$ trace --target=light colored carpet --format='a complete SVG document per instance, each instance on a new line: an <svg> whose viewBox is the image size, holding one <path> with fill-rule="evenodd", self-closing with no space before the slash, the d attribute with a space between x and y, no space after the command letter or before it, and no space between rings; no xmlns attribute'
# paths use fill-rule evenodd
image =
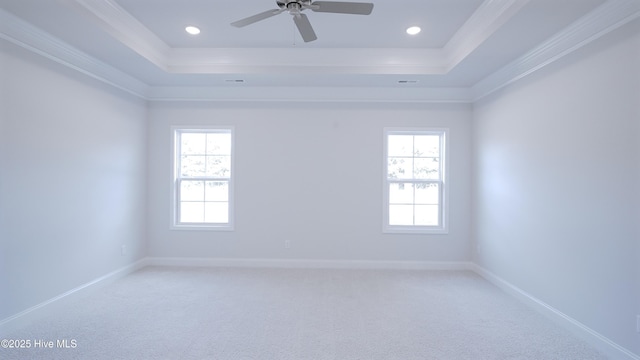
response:
<svg viewBox="0 0 640 360"><path fill-rule="evenodd" d="M509 359L606 359L601 354L550 321L471 272L437 271L335 270L191 268L146 268L112 284L62 301L59 311L10 335L13 339L75 340L78 347L65 349L0 350L0 359L239 359L279 360L332 359L338 360L361 359L409 360L413 359L472 360Z"/></svg>

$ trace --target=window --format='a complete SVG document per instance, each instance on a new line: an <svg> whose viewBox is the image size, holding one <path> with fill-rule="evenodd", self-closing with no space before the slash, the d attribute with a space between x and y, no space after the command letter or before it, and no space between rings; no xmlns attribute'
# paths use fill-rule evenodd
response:
<svg viewBox="0 0 640 360"><path fill-rule="evenodd" d="M173 227L188 229L210 229L233 230L233 132L232 128L196 129L174 128L174 145L175 149L173 187Z"/></svg>
<svg viewBox="0 0 640 360"><path fill-rule="evenodd" d="M446 202L447 190L445 160L446 139L447 129L385 129L384 148L384 232L392 232L447 233Z"/></svg>

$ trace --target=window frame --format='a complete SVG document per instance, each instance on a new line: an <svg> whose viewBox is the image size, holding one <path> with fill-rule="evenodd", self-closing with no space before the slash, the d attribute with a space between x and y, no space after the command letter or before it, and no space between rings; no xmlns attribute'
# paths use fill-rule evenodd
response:
<svg viewBox="0 0 640 360"><path fill-rule="evenodd" d="M171 209L170 230L198 230L221 231L233 231L235 220L234 202L235 156L235 130L233 126L171 126L172 149L171 164L172 171L171 178ZM180 170L181 142L179 140L182 133L229 133L231 137L230 162L230 174L228 178L224 178L208 176L198 177L180 177ZM179 221L180 213L180 188L181 182L186 179L191 180L214 181L228 181L228 223L182 223Z"/></svg>
<svg viewBox="0 0 640 360"><path fill-rule="evenodd" d="M449 230L449 216L448 211L449 207L448 164L449 128L395 127L385 127L383 134L383 212L383 233L434 234L448 234ZM389 159L388 150L388 140L390 135L438 135L440 138L440 179L390 179L388 176L388 165ZM390 187L392 183L407 183L411 184L422 183L438 183L440 191L439 208L439 214L440 224L436 226L424 225L389 225Z"/></svg>

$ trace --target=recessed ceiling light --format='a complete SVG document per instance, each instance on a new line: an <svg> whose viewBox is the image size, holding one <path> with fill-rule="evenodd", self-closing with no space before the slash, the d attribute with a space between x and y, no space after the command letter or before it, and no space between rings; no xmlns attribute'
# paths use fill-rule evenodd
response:
<svg viewBox="0 0 640 360"><path fill-rule="evenodd" d="M411 35L415 35L421 32L421 28L416 26L412 26L414 27L409 27L406 31L407 33Z"/></svg>
<svg viewBox="0 0 640 360"><path fill-rule="evenodd" d="M192 35L197 35L201 33L200 29L194 26L187 26L185 29L186 32Z"/></svg>

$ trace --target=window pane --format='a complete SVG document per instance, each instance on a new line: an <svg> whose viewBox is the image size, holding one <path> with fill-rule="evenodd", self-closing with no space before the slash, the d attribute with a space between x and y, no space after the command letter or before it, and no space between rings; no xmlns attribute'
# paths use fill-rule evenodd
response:
<svg viewBox="0 0 640 360"><path fill-rule="evenodd" d="M400 231L409 231L413 228L417 232L430 232L432 227L439 230L443 225L444 171L444 142L445 130L441 131L434 129L408 129L386 130L387 138L387 173L386 196L387 200L388 222L385 226L385 231L393 232L395 226Z"/></svg>
<svg viewBox="0 0 640 360"><path fill-rule="evenodd" d="M225 202L229 200L229 186L228 182L219 182L207 181L205 191L205 201L225 201Z"/></svg>
<svg viewBox="0 0 640 360"><path fill-rule="evenodd" d="M415 205L415 225L428 226L439 226L439 213L437 205Z"/></svg>
<svg viewBox="0 0 640 360"><path fill-rule="evenodd" d="M388 178L397 179L409 179L413 177L412 170L412 166L413 158L400 158L394 157L388 159Z"/></svg>
<svg viewBox="0 0 640 360"><path fill-rule="evenodd" d="M212 155L231 155L231 133L208 133L207 136L207 154Z"/></svg>
<svg viewBox="0 0 640 360"><path fill-rule="evenodd" d="M440 137L437 135L421 135L415 136L414 143L414 155L417 157L440 157Z"/></svg>
<svg viewBox="0 0 640 360"><path fill-rule="evenodd" d="M204 222L204 202L180 202L180 222L185 223L200 223Z"/></svg>
<svg viewBox="0 0 640 360"><path fill-rule="evenodd" d="M230 177L230 156L207 156L206 163L206 176L217 177Z"/></svg>
<svg viewBox="0 0 640 360"><path fill-rule="evenodd" d="M418 183L416 185L415 196L415 200L416 204L424 204L435 205L439 204L439 197L440 199L439 190L439 184L429 183Z"/></svg>
<svg viewBox="0 0 640 360"><path fill-rule="evenodd" d="M205 192L204 183L201 181L181 181L180 186L180 201L204 201Z"/></svg>
<svg viewBox="0 0 640 360"><path fill-rule="evenodd" d="M212 228L221 228L230 223L231 218L230 209L232 205L231 182L232 146L233 138L231 129L204 129L176 129L175 134L177 154L175 159L176 171L175 175L178 186L174 188L175 204L174 211L176 226L183 225L200 226Z"/></svg>
<svg viewBox="0 0 640 360"><path fill-rule="evenodd" d="M195 156L192 155L188 156L181 156L181 177L196 177L205 175L205 166L206 156Z"/></svg>
<svg viewBox="0 0 640 360"><path fill-rule="evenodd" d="M413 204L414 200L414 188L413 184L401 183L391 183L389 191L389 204Z"/></svg>
<svg viewBox="0 0 640 360"><path fill-rule="evenodd" d="M413 205L389 205L389 225L413 225Z"/></svg>
<svg viewBox="0 0 640 360"><path fill-rule="evenodd" d="M229 221L228 202L209 202L205 204L205 222L218 223L228 223Z"/></svg>
<svg viewBox="0 0 640 360"><path fill-rule="evenodd" d="M188 154L194 154L205 155L206 134L202 133L181 133L181 154L185 155Z"/></svg>
<svg viewBox="0 0 640 360"><path fill-rule="evenodd" d="M388 157L409 156L413 156L413 135L389 135L387 139L388 147Z"/></svg>
<svg viewBox="0 0 640 360"><path fill-rule="evenodd" d="M440 179L440 164L438 158L414 158L414 178L419 179Z"/></svg>

